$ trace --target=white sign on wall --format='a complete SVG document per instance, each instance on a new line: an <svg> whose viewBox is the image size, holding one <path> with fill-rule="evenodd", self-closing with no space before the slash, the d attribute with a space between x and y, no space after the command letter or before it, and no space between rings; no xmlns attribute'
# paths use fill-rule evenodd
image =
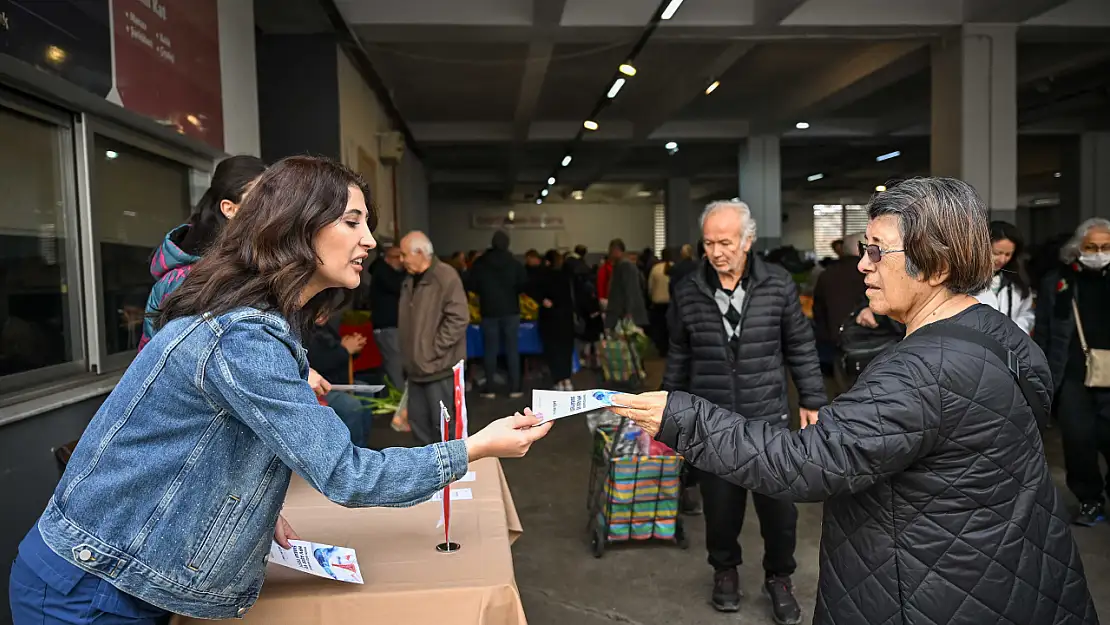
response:
<svg viewBox="0 0 1110 625"><path fill-rule="evenodd" d="M565 226L564 217L542 213L517 213L510 211L497 213L483 212L471 212L471 225L473 229L495 230L499 229L514 230L563 230Z"/></svg>

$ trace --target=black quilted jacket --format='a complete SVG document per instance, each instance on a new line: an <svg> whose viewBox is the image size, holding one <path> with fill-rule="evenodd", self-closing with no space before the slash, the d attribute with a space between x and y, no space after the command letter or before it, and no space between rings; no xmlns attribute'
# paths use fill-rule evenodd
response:
<svg viewBox="0 0 1110 625"><path fill-rule="evenodd" d="M751 255L748 261L742 314L739 357L728 347L723 320L706 275L711 269L706 261L676 286L670 309L670 347L663 382L663 389L688 391L750 418L762 419L786 427L788 408L784 363L790 366L803 408L816 409L827 402L810 322L802 313L795 284L785 269Z"/></svg>
<svg viewBox="0 0 1110 625"><path fill-rule="evenodd" d="M800 501L825 501L818 598L813 622L817 625L895 624L934 625L948 624L1089 625L1098 622L1062 499L1050 478L1041 438L1032 412L1002 361L977 344L934 334L909 337L873 361L852 389L821 410L818 424L797 432L771 427L763 420L749 420L682 391L670 394L658 438L684 455L690 463L758 493ZM1045 355L1005 315L979 304L941 323L957 323L984 331L1012 350L1031 371L1042 402L1047 406L1052 392Z"/></svg>

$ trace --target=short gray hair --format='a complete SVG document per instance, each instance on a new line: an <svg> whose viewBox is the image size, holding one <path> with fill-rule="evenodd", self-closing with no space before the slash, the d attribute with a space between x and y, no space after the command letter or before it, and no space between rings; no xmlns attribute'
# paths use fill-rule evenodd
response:
<svg viewBox="0 0 1110 625"><path fill-rule="evenodd" d="M715 213L725 209L734 211L740 218L742 223L741 230L741 242L754 241L756 236L757 225L752 215L749 205L745 202L733 199L735 200L721 200L712 202L707 205L703 211L699 219L699 229L704 229L704 224L708 217Z"/></svg>
<svg viewBox="0 0 1110 625"><path fill-rule="evenodd" d="M953 178L922 177L906 180L874 196L867 209L870 220L889 215L897 218L900 231L907 275L912 278L926 280L947 273L944 287L954 294L975 294L989 286L993 271L987 210L975 189L967 183Z"/></svg>
<svg viewBox="0 0 1110 625"><path fill-rule="evenodd" d="M434 258L434 247L429 237L421 231L412 231L406 236L410 237L410 245L413 252L419 253L429 258Z"/></svg>
<svg viewBox="0 0 1110 625"><path fill-rule="evenodd" d="M1092 229L1101 229L1110 231L1110 220L1096 217L1088 219L1080 224L1075 231L1071 239L1061 248L1060 257L1064 263L1071 263L1077 261L1080 254L1080 249L1083 240Z"/></svg>

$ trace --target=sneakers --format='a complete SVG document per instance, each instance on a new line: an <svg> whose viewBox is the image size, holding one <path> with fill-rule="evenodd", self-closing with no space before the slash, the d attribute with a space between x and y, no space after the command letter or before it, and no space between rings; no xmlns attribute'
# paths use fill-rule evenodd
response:
<svg viewBox="0 0 1110 625"><path fill-rule="evenodd" d="M718 611L723 612L738 612L742 594L739 587L739 576L737 570L733 568L715 572L713 591L710 604Z"/></svg>
<svg viewBox="0 0 1110 625"><path fill-rule="evenodd" d="M1094 502L1084 503L1080 505L1078 516L1074 520L1075 525L1090 527L1107 520L1103 502Z"/></svg>
<svg viewBox="0 0 1110 625"><path fill-rule="evenodd" d="M792 582L789 576L769 576L765 581L763 591L771 601L772 620L779 625L798 625L802 619L800 607L794 595Z"/></svg>

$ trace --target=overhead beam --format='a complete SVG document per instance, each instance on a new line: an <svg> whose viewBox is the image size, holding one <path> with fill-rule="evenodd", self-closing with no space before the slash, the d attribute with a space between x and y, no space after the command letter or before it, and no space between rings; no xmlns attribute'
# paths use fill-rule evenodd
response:
<svg viewBox="0 0 1110 625"><path fill-rule="evenodd" d="M832 41L869 40L880 38L936 37L951 29L949 25L908 25L900 23L888 25L838 26L735 25L731 26L667 26L656 30L652 38L664 41L720 41L724 40L779 41L792 38L803 39L818 37ZM394 43L531 43L534 34L531 26L414 24L361 24L354 27L363 40L370 46ZM589 43L610 44L615 41L634 40L643 27L617 26L582 27L578 26L560 26L555 33L555 43Z"/></svg>
<svg viewBox="0 0 1110 625"><path fill-rule="evenodd" d="M716 78L723 75L750 52L757 44L747 41L738 41L732 43L700 71L686 71L671 81L667 81L667 87L653 101L653 106L645 108L644 114L633 121L633 134L612 157L583 175L575 177L581 187L585 187L602 177L607 170L617 165L635 145L649 139L654 132L679 113L697 97L706 97L705 90ZM669 137L676 140L680 137Z"/></svg>
<svg viewBox="0 0 1110 625"><path fill-rule="evenodd" d="M754 26L774 26L779 24L788 17L808 0L754 0L752 20Z"/></svg>
<svg viewBox="0 0 1110 625"><path fill-rule="evenodd" d="M818 116L823 112L837 109L863 98L929 67L930 57L927 43L920 41L900 41L875 44L833 70L825 68L811 79L795 81L793 88L781 97L769 98L770 104L760 114L760 122L753 127L753 134L779 134L797 119Z"/></svg>
<svg viewBox="0 0 1110 625"><path fill-rule="evenodd" d="M1068 0L964 0L964 22L1014 23L1020 23L1043 14L1065 3Z"/></svg>
<svg viewBox="0 0 1110 625"><path fill-rule="evenodd" d="M554 40L565 9L566 0L533 0L533 17L532 26L534 37L529 45L513 120L512 142L510 146L508 164L505 177L506 194L511 195L515 185L516 173L523 145L528 139L529 129L532 124L555 46Z"/></svg>

